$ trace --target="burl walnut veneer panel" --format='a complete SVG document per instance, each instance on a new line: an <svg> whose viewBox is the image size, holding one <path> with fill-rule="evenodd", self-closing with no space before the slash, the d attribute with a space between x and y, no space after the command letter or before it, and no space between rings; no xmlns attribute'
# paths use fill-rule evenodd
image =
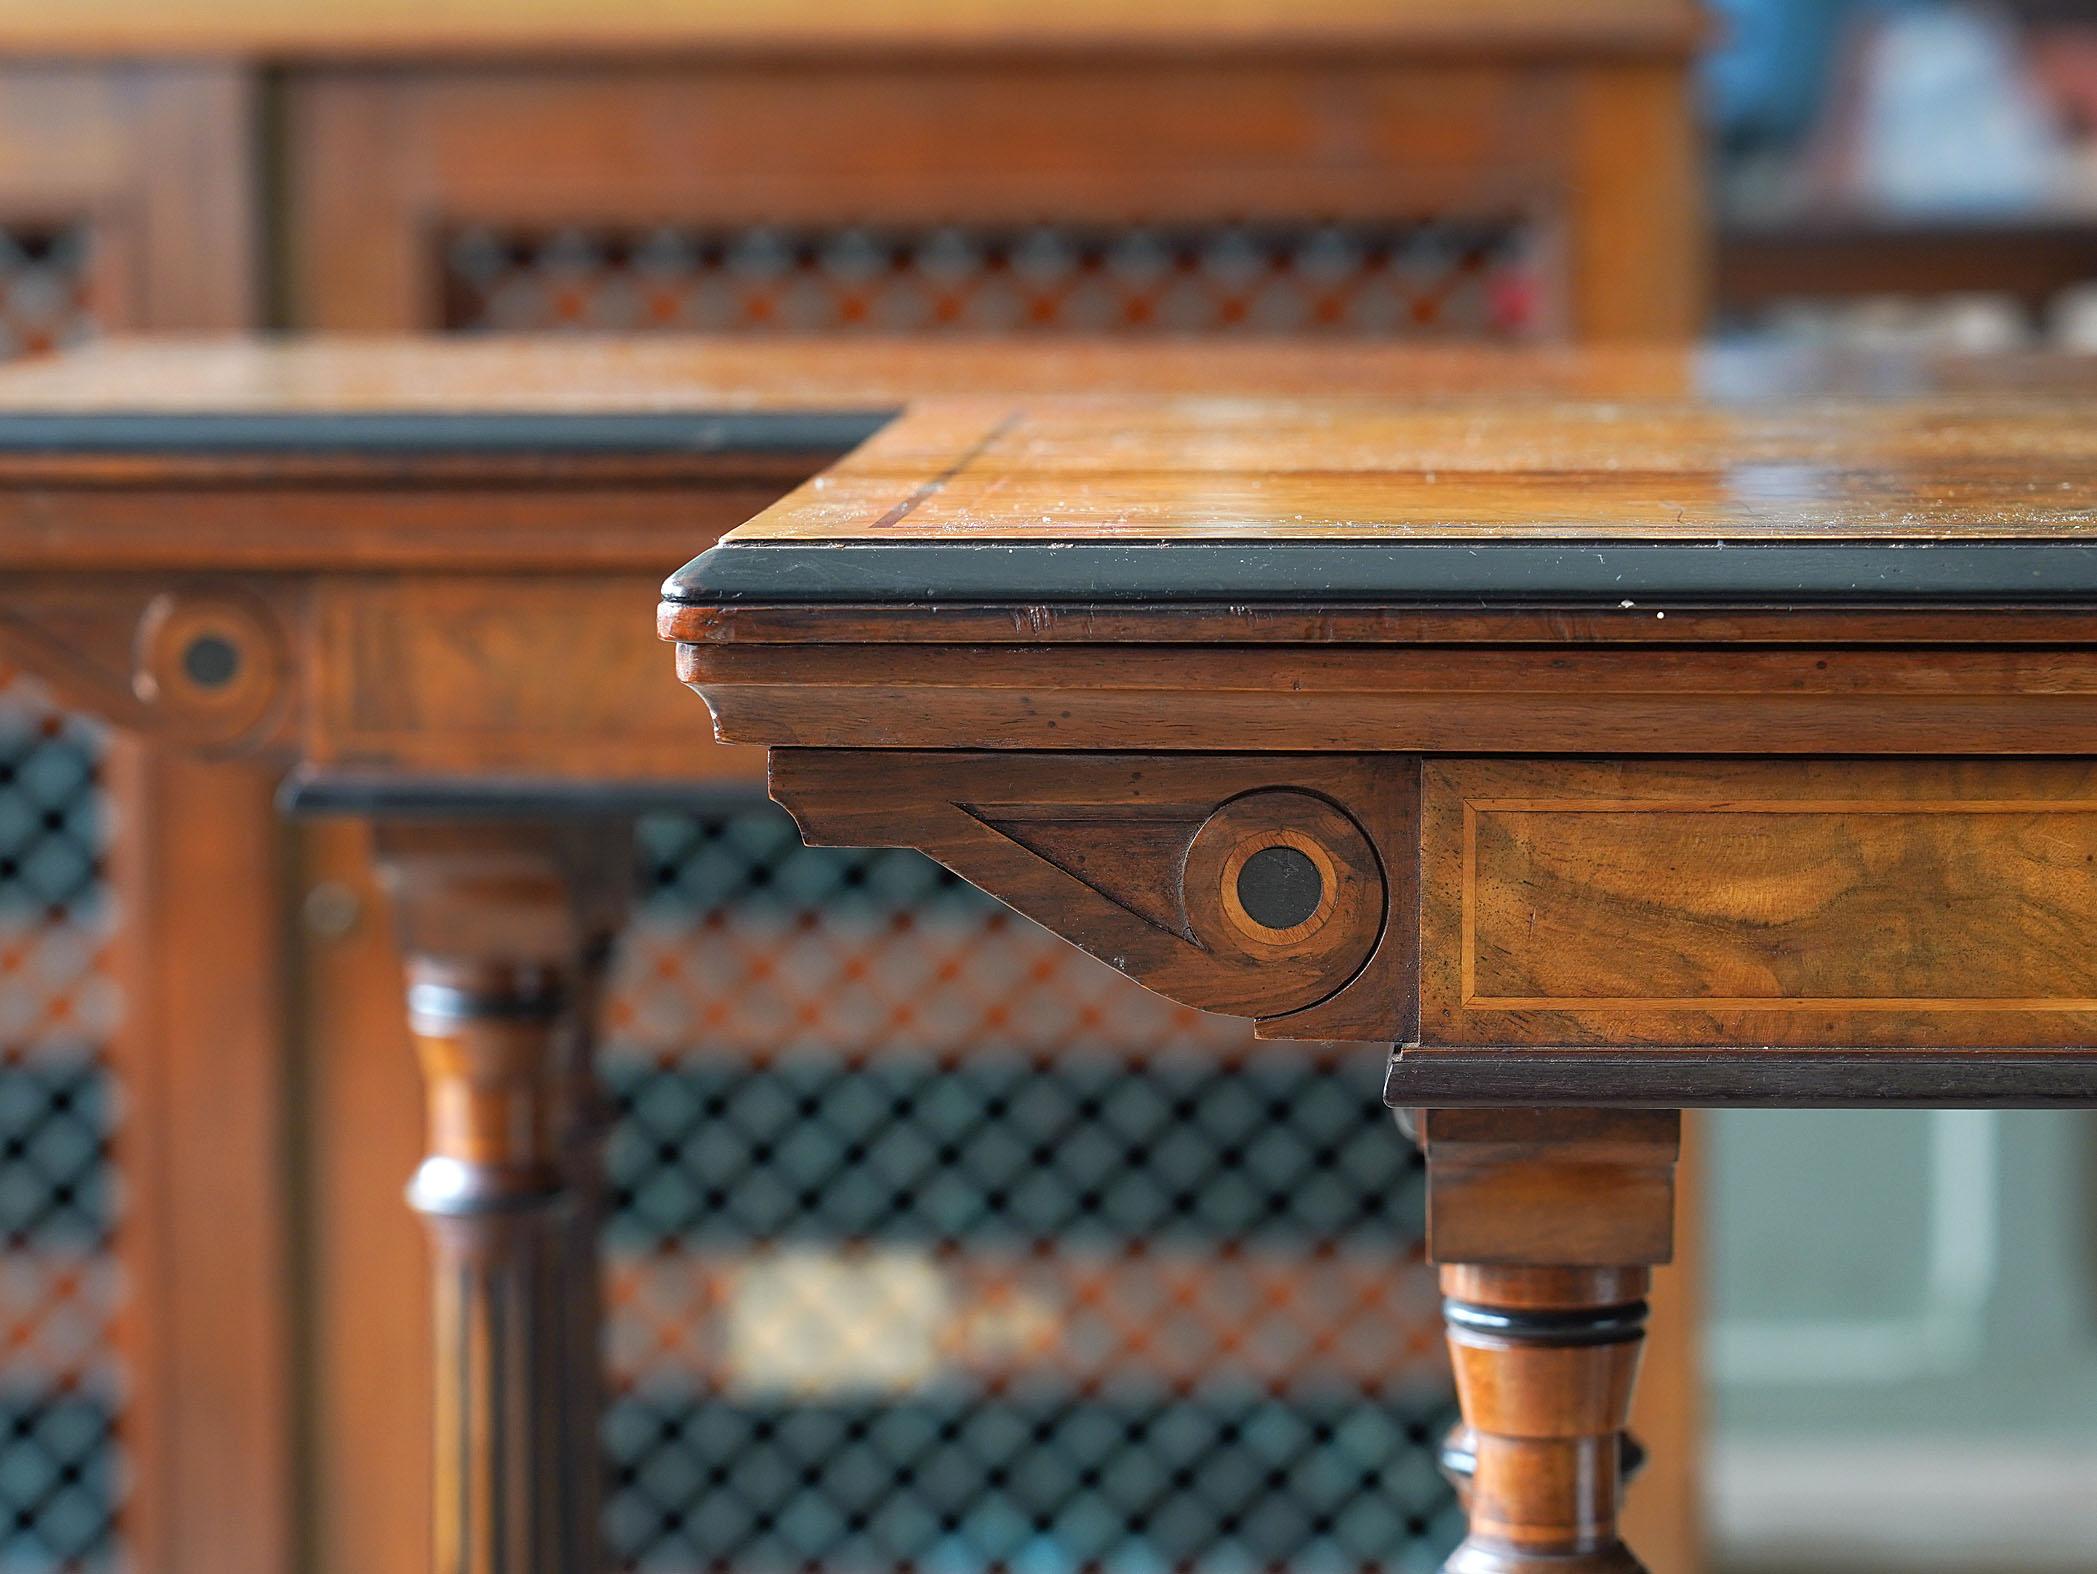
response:
<svg viewBox="0 0 2097 1574"><path fill-rule="evenodd" d="M2097 1034L2097 963L2085 941L2097 916L2097 766L2060 760L1554 762L1450 758L1426 762L1423 781L1422 1036L1427 1044L2040 1047L2088 1044Z"/></svg>

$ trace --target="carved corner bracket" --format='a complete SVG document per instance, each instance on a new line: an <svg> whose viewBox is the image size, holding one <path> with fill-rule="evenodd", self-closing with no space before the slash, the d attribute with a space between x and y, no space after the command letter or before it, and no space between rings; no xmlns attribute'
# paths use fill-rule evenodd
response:
<svg viewBox="0 0 2097 1574"><path fill-rule="evenodd" d="M122 581L91 584L55 577L11 582L0 600L0 645L12 646L66 701L117 725L214 758L264 752L290 735L297 682L285 609L272 597L241 584L199 582L178 587Z"/></svg>
<svg viewBox="0 0 2097 1574"><path fill-rule="evenodd" d="M1200 1009L1254 1018L1259 1035L1390 1041L1411 1036L1415 1007L1418 769L1406 758L1358 756L1156 755L781 749L772 754L771 788L813 845L917 847L986 891L1160 994Z"/></svg>

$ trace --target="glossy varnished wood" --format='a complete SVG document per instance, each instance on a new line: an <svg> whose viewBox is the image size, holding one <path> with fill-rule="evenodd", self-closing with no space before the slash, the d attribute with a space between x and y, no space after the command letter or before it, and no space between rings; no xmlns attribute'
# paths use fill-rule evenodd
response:
<svg viewBox="0 0 2097 1574"><path fill-rule="evenodd" d="M662 569L844 452L919 398L992 394L1050 406L1114 382L1163 395L1192 385L1239 397L1442 410L1498 403L1538 413L1620 400L1675 407L1694 389L1752 410L1824 376L1841 386L1969 388L1978 402L2015 403L1989 366L1827 368L1669 354L1055 347L470 346L444 350L383 345L199 352L190 384L182 349L112 350L73 367L0 375L19 441L0 429L1 536L11 554L9 638L109 714L185 748L252 759L380 804L388 790L514 792L521 780L624 790L757 771L756 750L711 750L636 615ZM1330 737L1381 714L1394 719L1347 774L1273 757L1229 780L1188 765L1162 827L1119 826L1110 863L1087 854L1083 792L1042 787L1050 773L985 765L969 783L923 777L924 801L998 808L1006 831L972 819L954 837L1009 861L1022 904L1077 886L1098 948L1181 979L1215 971L1233 929L1221 859L1197 913L1186 868L1142 865L1143 835L1180 853L1224 810L1256 815L1270 793L1319 797L1362 830L1383 883L1383 925L1372 950L1242 970L1215 1002L1247 1007L1243 977L1265 971L1300 991L1264 1004L1299 1032L1402 1039L1413 950L1403 917L1411 750L1477 747L1493 714L1538 746L1584 753L1637 737L1717 737L1714 697L1741 686L1767 737L1818 750L1845 736L1893 749L1982 734L2012 748L2070 735L2083 699L2075 609L1846 610L1836 641L1821 609L1685 607L1663 620L1618 607L970 606L676 608L723 657L736 694L797 705L848 747L922 728L928 749L1102 749L1110 716L1138 752L1166 743L1243 753L1331 753ZM1118 933L1128 910L1056 865L1057 856L1133 900L1169 892L1184 910ZM226 642L241 659L233 683L199 684L186 658L198 639ZM859 755L832 765L861 808L879 772ZM1306 834L1317 848L1328 825L1252 819L1241 832ZM2075 396L2076 366L2032 362L2029 376ZM1360 915L1335 906L1324 940L1351 934ZM1620 647L1651 648L1653 665L1619 669ZM1171 670L1183 655L1214 664L1184 681ZM55 454L51 418L79 418ZM1754 661L1711 644L1768 646ZM837 684L823 711L814 679Z"/></svg>
<svg viewBox="0 0 2097 1574"><path fill-rule="evenodd" d="M2069 934L2085 880L2080 768L2032 763L1964 766L1926 756L2069 754L2086 746L2091 628L2055 592L2091 572L2088 371L2070 362L2035 366L2031 388L1935 386L1933 374L1860 385L1768 362L1639 400L1434 393L1385 402L975 402L920 406L671 581L661 621L726 740L858 751L861 771L883 771L878 751L937 749L1372 751L1400 775L1426 759L1421 845L1383 849L1387 866L1420 861L1420 1050L1392 1076L1461 1096L1462 1050L1582 1050L1579 1062L1520 1061L1552 1097L1709 1098L2069 1100L2092 1089L2087 1063L1975 1055L2087 1046L2093 1025ZM1798 763L1478 761L1483 755L1799 756ZM926 816L934 799L896 771L896 808ZM1708 579L1696 598L1673 594L1672 562ZM1537 554L1571 574L1535 593ZM1663 1050L1648 1067L1617 1052L1637 1042ZM1742 1052L1725 1064L1690 1059L1703 1048Z"/></svg>
<svg viewBox="0 0 2097 1574"><path fill-rule="evenodd" d="M340 344L267 346L226 342L116 344L0 377L0 540L9 564L1 637L78 699L159 744L239 761L253 791L207 795L224 816L256 829L258 796L288 769L370 807L403 784L512 799L521 781L633 787L757 773L757 752L706 749L641 617L660 575L707 535L752 515L916 397L998 389L1031 396L1118 385L1161 392L1192 386L1276 393L1558 388L1583 395L1674 385L1692 363L1675 354L1352 349L844 344ZM356 1297L378 1284L412 1284L410 1250L350 1214L398 1187L403 1145L380 1134L406 1110L384 1070L401 1011L385 904L360 871L363 848L330 831L309 834L304 874L335 905L367 904L346 943L308 937L304 987L327 1020L312 1027L314 1098L332 1114L310 1149L321 1157L316 1291L331 1298L315 1336L328 1349L378 1349L384 1374L418 1371L419 1336ZM421 1541L420 1385L362 1381L332 1363L316 1385L317 1469L356 1483L326 1493L315 1535L328 1548ZM438 1334L463 1353L495 1288L470 1223L437 1226L453 1272ZM455 1441L470 1412L451 1408L442 1456L451 1534L490 1509ZM270 1018L157 993L160 1025L197 1016L231 1049L267 1036ZM186 658L200 641L235 657L231 682L200 683ZM228 972L237 940L266 929L213 918ZM247 1145L200 1140L218 1165L252 1161ZM548 1038L510 1035L512 1058L555 1055ZM526 1455L554 1445L542 1430L509 1440ZM545 1230L509 1264L546 1262ZM1388 793L1349 808L1375 827ZM210 1473L217 1458L189 1450L188 1480ZM212 882L187 882L187 899L210 909ZM1372 969L1333 1003L1360 1006ZM272 880L245 874L240 889L266 900ZM220 1064L213 1086L244 1087ZM274 1064L250 1047L239 1067Z"/></svg>
<svg viewBox="0 0 2097 1574"><path fill-rule="evenodd" d="M1346 806L1366 782L1418 784L1417 807L1365 830L1388 896L1377 950L1312 1014L1321 1032L1396 1041L1388 1098L1415 1116L1428 1158L1430 1254L1441 1264L1464 1420L1447 1453L1471 1520L1450 1574L1639 1573L1619 1530L1629 1408L1652 1268L1671 1258L1680 1103L2097 1103L2086 908L2097 873L2088 765L2062 756L2088 749L2092 473L2087 369L2048 367L2031 390L1692 383L1646 399L1438 397L1325 403L981 401L923 404L670 581L660 623L725 739L771 744L780 796L809 799L813 831L922 846L1133 974L1175 990L1183 981L1132 948L1100 944L1102 907L1188 919L1199 834L1130 835L1146 781L1227 757L1234 833L1281 847L1291 826L1266 780ZM1084 811L1035 841L967 810L971 778L1092 783ZM1281 966L1201 1002L1271 1023L1299 1005L1308 980Z"/></svg>
<svg viewBox="0 0 2097 1574"><path fill-rule="evenodd" d="M165 333L100 341L49 360L0 366L0 409L17 415L107 417L131 414L269 417L434 413L646 416L715 411L899 410L914 399L1210 395L1244 399L1409 401L1433 406L1483 398L1504 411L1613 401L1682 406L1699 398L1724 406L1773 404L1811 396L1896 404L1915 398L2072 402L2093 396L2092 358L2054 355L1959 356L1618 344L1514 347L1447 343L1054 339L811 337L784 342L745 338L578 336L565 339L347 335L271 338ZM130 445L172 464L196 455L165 439Z"/></svg>
<svg viewBox="0 0 2097 1574"><path fill-rule="evenodd" d="M1450 1345L1464 1418L1448 1452L1464 1465L1460 1477L1471 1532L1446 1566L1449 1574L1634 1574L1645 1569L1619 1537L1628 1416L1644 1338L1653 1268L1671 1262L1680 1117L1671 1111L1510 1110L1462 1111L1430 1108L1411 1117L1428 1166L1430 1253L1442 1266Z"/></svg>
<svg viewBox="0 0 2097 1574"><path fill-rule="evenodd" d="M1703 291L1690 59L1703 22L1687 0L1436 0L1014 5L1007 0L654 4L649 0L330 4L86 2L0 6L11 64L0 104L0 207L34 222L87 215L95 311L105 325L226 326L266 315L291 327L405 331L456 327L447 239L480 228L619 234L777 224L999 227L1254 223L1294 234L1316 223L1519 226L1539 290L1532 321L1543 335L1683 335L1696 325ZM577 706L565 675L513 683L470 661L488 613L459 603L455 639L360 640L358 675L420 677L393 705L353 716L343 691L273 696L303 732L219 734L204 746L258 755L271 776L294 748L361 791L402 773L514 779L550 759L573 762L570 778L676 780L677 707L643 701L646 646L613 609L692 544L651 545L646 490L542 476L534 488L453 489L445 509L403 496L443 468L395 462L396 487L327 487L319 464L285 485L214 484L201 466L196 504L93 486L39 493L39 529L68 514L78 529L42 539L85 575L119 559L163 580L196 572L175 541L214 542L247 573L284 550L354 541L416 580L462 562L549 579L592 561L593 650L630 639L597 675L632 721L615 735ZM127 1447L144 1464L127 1500L127 1533L147 1565L277 1574L291 1554L291 1513L264 1509L251 1485L295 1451L159 1446L142 1387ZM368 1496L413 1468L396 1441L413 1415L348 1429L323 1410L305 1428L316 1450L347 1462L313 1471L306 1556L321 1570L410 1567L421 1540L413 1499ZM390 1038L397 999L387 967L370 972L380 1003L347 1002L364 948L339 940L314 945L334 995L297 994L295 1037L339 1042L330 1010ZM311 1354L323 1378L378 1416L408 1333L371 1314ZM397 1187L385 1129L410 1118L404 1103L354 1131L315 1088L306 1142L341 1156L368 1209L388 1206ZM234 847L246 790L182 797L190 829L212 846ZM268 882L212 893L192 881L182 897L207 915L245 901L256 929L274 906ZM745 518L806 472L766 474L737 501L720 491L722 525ZM445 615L441 602L384 594L361 611L364 624ZM135 400L185 387L191 368L180 353L124 385ZM549 723L535 732L470 725L483 698L490 717L544 702ZM371 1285L366 1263L315 1257L328 1282ZM277 981L253 968L255 999L229 1014L259 1021ZM172 1551L148 1521L196 1526L195 1551ZM695 775L744 771L736 755L693 752ZM123 1245L145 1239L157 1195L138 1199ZM304 1223L322 1240L364 1228L335 1214ZM105 707L126 673L108 660L96 684ZM137 998L203 986L148 978ZM251 1499L240 1515L205 1509L231 1492ZM128 711L168 738L170 713ZM307 613L294 606L274 627L300 635ZM257 200L274 205L266 237L249 217ZM210 1306L170 1321L209 1332ZM150 1298L171 1306L187 1286L167 1281ZM232 1159L205 1140L177 1150Z"/></svg>
<svg viewBox="0 0 2097 1574"><path fill-rule="evenodd" d="M448 239L466 233L700 234L850 223L909 236L931 226L994 237L1041 223L1082 236L1122 234L1129 226L1385 229L1393 224L1519 229L1530 327L1541 338L1683 337L1701 322L1704 268L1690 52L1703 20L1682 0L1405 0L1120 7L1085 0L1032 12L1003 0L864 7L818 0L738 7L704 3L646 17L623 0L581 11L564 1L410 14L389 2L316 16L235 2L250 25L218 39L269 55L269 145L287 209L272 299L297 327L397 332L458 327L461 308ZM324 780L384 783L393 771L519 774L550 758L631 784L755 771L740 750L707 751L649 682L637 645L592 673L464 661L514 598L512 638L604 650L631 627L616 605L631 592L609 572L587 599L604 632L586 635L552 615L557 590L512 598L480 586L448 615L431 600L386 597L387 611L434 617L452 636L432 660L402 637L377 672L474 677L433 700L427 680L351 736L315 729ZM536 563L483 561L488 572L570 573L562 554L632 550L634 573L658 577L693 537L662 551L629 526L636 508L599 491L553 499L529 532L515 506L415 518L397 537L478 551L448 524L458 517L485 542L537 542ZM1313 392L1381 378L1382 351L1365 344L1267 358L1255 381L1218 380L1214 361L1156 340L1065 386ZM855 352L873 390L817 345L764 343L741 352L749 365L787 367L783 381L888 403L902 368L912 392L934 392L932 364L891 343ZM1037 359L1084 362L1087 351L1037 343L968 349L991 375L950 389L1019 388ZM326 1543L321 1561L357 1570L403 1561L363 1518L360 1539ZM486 696L486 715L514 718L527 700L546 720L522 731L461 725ZM1686 1549L1689 1495L1675 1492L1652 1515ZM616 731L573 700L591 685L618 696ZM567 388L579 369L563 346L542 386ZM599 524L558 541L558 506ZM771 500L721 498L724 526ZM357 1474L368 1481L400 1468L381 1447ZM340 510L306 534L363 528ZM192 40L226 14L188 12ZM1544 355L1519 380L1562 375Z"/></svg>
<svg viewBox="0 0 2097 1574"><path fill-rule="evenodd" d="M124 1189L120 1222L108 1244L121 1286L105 1358L120 1370L122 1486L116 1530L124 1558L167 1574L286 1574L298 1554L297 1310L282 1292L296 1271L296 1200L285 1186L287 1063L280 1050L287 992L278 904L285 838L266 810L273 783L257 769L177 758L118 734L104 757L110 910L118 914L106 984L123 1004L108 1032L108 1069L124 1105L108 1158ZM7 271L22 291L10 301L9 355L35 348L55 331L235 333L259 321L259 163L247 133L260 117L256 85L225 59L62 59L35 52L0 64L0 221L13 241L72 232L80 260ZM153 940L169 933L194 937L179 957ZM16 566L0 549L0 581Z"/></svg>
<svg viewBox="0 0 2097 1574"><path fill-rule="evenodd" d="M839 747L1197 748L1218 735L1280 751L1328 751L1339 741L1383 751L1584 753L1602 750L1750 753L2074 751L2085 739L2097 654L2085 647L1993 648L1980 643L1864 650L1847 644L1834 615L1796 621L1807 642L1764 648L1681 648L1643 637L1645 619L1623 617L1629 648L1555 648L1533 637L1514 650L1492 643L1118 645L921 643L691 644L682 648L679 670L710 702L723 741ZM1478 618L1472 626L1490 641L1492 621Z"/></svg>
<svg viewBox="0 0 2097 1574"><path fill-rule="evenodd" d="M1203 1009L1256 1016L1263 1032L1289 1038L1383 1038L1410 1008L1415 892L1410 851L1418 809L1416 773L1373 759L1206 756L1196 759L1019 753L904 755L881 761L882 794L866 793L862 754L783 750L773 756L770 787L811 843L862 847L907 840L1019 910L1053 921L1060 933L1160 993ZM1261 922L1243 898L1246 861L1268 848L1288 848L1308 859L1312 899L1285 923Z"/></svg>
<svg viewBox="0 0 2097 1574"><path fill-rule="evenodd" d="M358 340L273 346L223 342L116 344L0 375L0 549L15 572L0 610L0 631L93 707L194 746L363 775L411 770L432 777L535 773L601 780L653 781L754 773L754 758L696 753L677 692L659 681L659 651L629 610L693 544L754 514L918 397L996 388L1038 395L1113 386L1253 391L1337 386L1373 392L1551 386L1587 391L1679 381L1693 363L1676 352L1540 353L1323 347L802 343L791 348L708 342L426 343ZM182 680L173 636L139 643L147 624L227 635L242 658L238 685L206 693Z"/></svg>
<svg viewBox="0 0 2097 1574"><path fill-rule="evenodd" d="M758 751L707 749L641 618L660 576L706 534L740 523L925 391L1234 387L1249 392L1557 386L1584 393L1674 383L1687 363L1671 353L1509 355L1445 350L848 344L427 344L383 341L267 345L218 342L116 344L0 376L0 530L15 573L0 604L9 645L103 713L163 744L237 759L261 792L290 769L306 802L399 807L405 782L432 805L518 800L521 786L655 788L760 770ZM315 1385L316 1544L327 1549L393 1547L393 1562L421 1558L433 1449L421 1385L372 1379L423 1370L434 1337L459 1356L477 1350L482 1312L504 1303L485 1252L500 1233L442 1220L446 1297L433 1335L372 1298L374 1286L415 1284L421 1253L370 1215L415 1159L404 1125L415 1089L401 1035L396 945L355 826L307 830L299 879L317 892L301 967L312 1104L330 1113L305 1150L314 1159L316 1347L327 1355ZM445 1388L442 1494L452 1551L467 1527L527 1537L522 1555L542 1555L545 1532L493 1513L455 1439L495 1388ZM508 1231L510 1287L545 1270L554 1246L546 1221ZM220 642L236 659L232 682L200 685L184 659L197 640ZM1203 822L1221 805L1214 776L1185 772L1183 813ZM1382 836L1395 790L1376 783L1347 809ZM544 1070L564 1026L499 1039ZM1139 923L1136 948L1202 958L1185 937ZM1367 1032L1369 969L1334 999ZM508 1457L539 1459L554 1446L542 1412ZM997 801L1022 804L1039 783L1008 777ZM1679 1492L1656 1506L1670 1535L1684 1519ZM573 811L591 800L549 791L540 807ZM1661 1410L1680 1413L1688 1383L1675 1380ZM1265 786L1302 785L1302 774L1264 770ZM1395 957L1408 930L1391 928L1381 943ZM253 815L254 796L212 800Z"/></svg>
<svg viewBox="0 0 2097 1574"><path fill-rule="evenodd" d="M2097 772L2081 761L1549 762L1439 760L1427 763L1423 794L1422 1037L1428 1044L1671 1044L2077 1046L2097 1041L2097 972L2081 940L2097 898Z"/></svg>
<svg viewBox="0 0 2097 1574"><path fill-rule="evenodd" d="M1811 366L1753 366L1671 350L1545 351L1316 345L1170 345L805 342L786 352L742 341L417 344L347 340L297 345L145 343L93 349L48 365L0 369L0 548L21 568L330 568L630 569L654 574L716 516L726 530L879 432L913 401L994 394L1064 399L1104 387L1165 394L1198 386L1219 394L1433 402L1494 396L1545 409L1555 399L1669 399L1702 381L1770 378L1790 389L1824 374ZM1827 373L1841 383L1885 377L1888 368L1868 363ZM693 519L693 490L720 494L719 512ZM197 517L195 529L170 529L168 508L179 505ZM1929 379L1982 376L1953 365L1912 375ZM442 509L413 483L445 487ZM596 524L584 534L570 524L585 511Z"/></svg>
<svg viewBox="0 0 2097 1574"><path fill-rule="evenodd" d="M731 534L731 543L818 542L854 545L925 541L1357 541L1551 539L1737 540L2081 536L2097 527L2089 492L2097 471L2096 398L2051 390L1875 399L1790 386L1781 393L1685 387L1674 398L1508 400L1493 394L1439 399L1426 390L1392 402L1199 400L921 403L819 479Z"/></svg>
<svg viewBox="0 0 2097 1574"><path fill-rule="evenodd" d="M456 822L433 819L382 823L378 850L404 953L409 1021L426 1092L427 1146L408 1196L429 1227L435 1260L436 1467L433 1565L438 1574L568 1574L597 1567L597 1447L601 1355L597 1264L599 1119L593 1053L597 994L625 901L630 827L618 820L549 824L507 819Z"/></svg>

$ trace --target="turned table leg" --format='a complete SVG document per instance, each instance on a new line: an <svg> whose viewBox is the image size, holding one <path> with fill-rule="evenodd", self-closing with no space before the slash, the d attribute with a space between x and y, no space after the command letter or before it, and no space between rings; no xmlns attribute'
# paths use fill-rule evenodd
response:
<svg viewBox="0 0 2097 1574"><path fill-rule="evenodd" d="M382 823L378 848L404 951L409 1022L426 1089L427 1149L408 1194L429 1228L434 1258L437 1460L434 1566L438 1574L578 1574L597 1566L599 1300L595 1247L599 1120L589 1053L596 995L628 876L628 842L622 825L552 826L520 821Z"/></svg>
<svg viewBox="0 0 2097 1574"><path fill-rule="evenodd" d="M1446 1574L1642 1574L1643 1566L1619 1538L1618 1522L1625 1476L1637 1453L1625 1433L1642 1344L1651 1266L1670 1261L1679 1118L1677 1111L1507 1110L1417 1111L1414 1130L1428 1160L1429 1254L1440 1265L1448 1337L1464 1420L1447 1453L1471 1521L1467 1538L1445 1565Z"/></svg>

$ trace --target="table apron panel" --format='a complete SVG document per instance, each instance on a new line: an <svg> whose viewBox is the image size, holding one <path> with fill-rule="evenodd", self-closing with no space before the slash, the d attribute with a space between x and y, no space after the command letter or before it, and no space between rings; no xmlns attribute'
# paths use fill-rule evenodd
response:
<svg viewBox="0 0 2097 1574"><path fill-rule="evenodd" d="M760 781L764 758L759 750L721 749L709 738L703 708L672 680L667 654L649 626L653 581L642 575L561 578L333 576L315 580L306 762L320 769L436 776L503 774L560 779L656 781Z"/></svg>
<svg viewBox="0 0 2097 1574"><path fill-rule="evenodd" d="M1422 804L1421 1037L1426 1045L1636 1045L2071 1048L2097 1042L2097 766L2070 760L1793 760L1595 761L1447 758L1424 763Z"/></svg>

